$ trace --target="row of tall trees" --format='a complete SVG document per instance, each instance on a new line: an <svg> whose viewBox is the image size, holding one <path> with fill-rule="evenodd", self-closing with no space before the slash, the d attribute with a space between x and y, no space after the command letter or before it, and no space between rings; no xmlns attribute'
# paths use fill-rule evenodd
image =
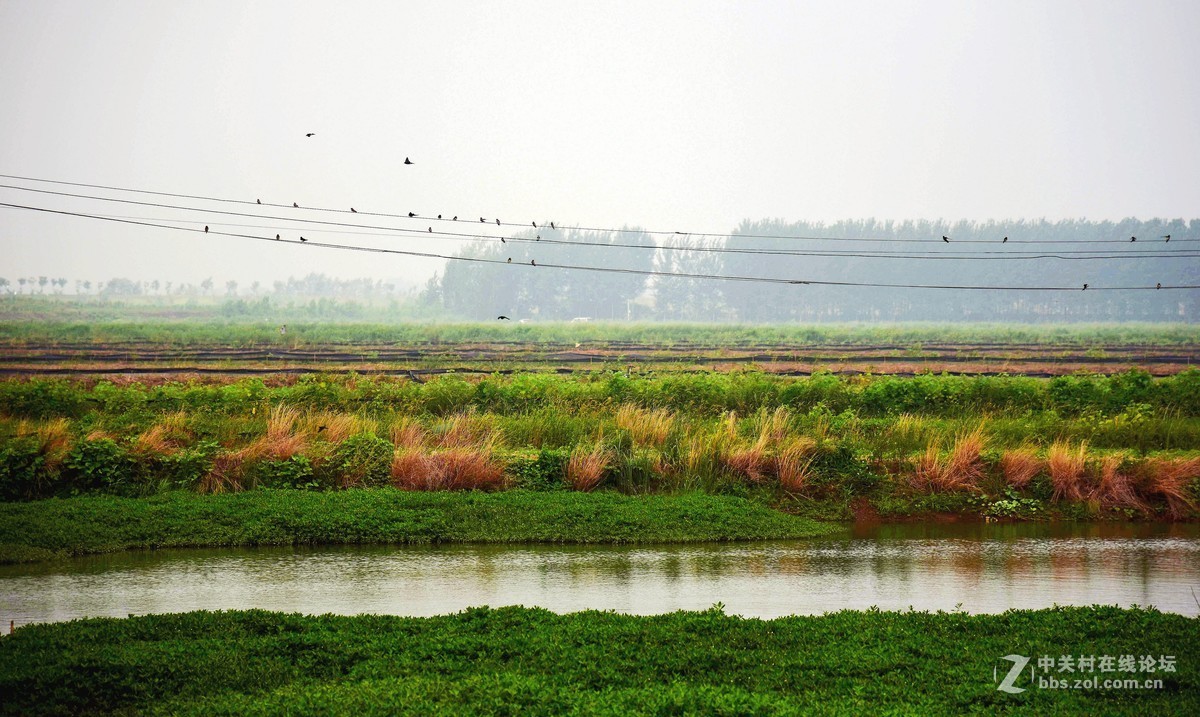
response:
<svg viewBox="0 0 1200 717"><path fill-rule="evenodd" d="M1199 252L1200 220L1095 222L1085 220L977 222L914 221L896 222L869 219L831 223L764 221L744 222L726 238L656 235L634 230L614 232L546 230L475 242L460 255L469 261L452 262L428 284L423 299L465 319L494 319L497 315L558 320L577 317L749 322L911 320L1030 321L1197 320L1200 290L1111 291L1109 287L1150 287L1200 284L1200 260L1185 257L1188 250ZM877 284L989 287L982 289L891 288ZM1112 258L1135 252L1152 258ZM1044 291L1043 287L1076 288L1080 291ZM733 280L703 279L695 275L720 275ZM782 280L776 284L744 280L758 278ZM968 251L973 258L953 258Z"/></svg>

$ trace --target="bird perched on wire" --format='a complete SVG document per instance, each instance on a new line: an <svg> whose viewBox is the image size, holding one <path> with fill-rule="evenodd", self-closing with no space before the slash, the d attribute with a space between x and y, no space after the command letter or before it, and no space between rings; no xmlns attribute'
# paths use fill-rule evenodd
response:
<svg viewBox="0 0 1200 717"><path fill-rule="evenodd" d="M1087 291L1085 290L1089 287L1088 283L1084 283L1083 286L1082 290Z"/></svg>
<svg viewBox="0 0 1200 717"><path fill-rule="evenodd" d="M437 217L437 219L441 220L443 218L441 214L438 214Z"/></svg>
<svg viewBox="0 0 1200 717"><path fill-rule="evenodd" d="M507 258L507 259L506 263L511 264L512 261L511 257Z"/></svg>
<svg viewBox="0 0 1200 717"><path fill-rule="evenodd" d="M506 244L506 242L505 238L501 237L500 238L502 244Z"/></svg>
<svg viewBox="0 0 1200 717"><path fill-rule="evenodd" d="M310 138L316 135L314 134L316 133L311 132L305 134L305 136Z"/></svg>
<svg viewBox="0 0 1200 717"><path fill-rule="evenodd" d="M205 234L209 232L209 226L207 225L205 225L204 230Z"/></svg>
<svg viewBox="0 0 1200 717"><path fill-rule="evenodd" d="M413 165L414 163L410 161L411 160L407 157L406 156L404 163L406 165Z"/></svg>
<svg viewBox="0 0 1200 717"><path fill-rule="evenodd" d="M531 265L536 267L536 262L535 260L531 260Z"/></svg>
<svg viewBox="0 0 1200 717"><path fill-rule="evenodd" d="M1156 290L1161 289L1161 283L1157 283L1156 286Z"/></svg>
<svg viewBox="0 0 1200 717"><path fill-rule="evenodd" d="M1132 242L1136 242L1136 236L1132 236L1130 241Z"/></svg>
<svg viewBox="0 0 1200 717"><path fill-rule="evenodd" d="M281 235L279 234L277 234L275 238L276 241L278 241L281 239Z"/></svg>
<svg viewBox="0 0 1200 717"><path fill-rule="evenodd" d="M431 233L432 233L432 226L428 227L428 232Z"/></svg>
<svg viewBox="0 0 1200 717"><path fill-rule="evenodd" d="M415 213L411 212L409 212L408 215L409 218L413 218L417 216Z"/></svg>
<svg viewBox="0 0 1200 717"><path fill-rule="evenodd" d="M452 221L457 221L458 219L457 215L455 215L452 219Z"/></svg>
<svg viewBox="0 0 1200 717"><path fill-rule="evenodd" d="M1008 241L1008 237L1006 236L1005 236L1002 241L1002 243L1006 243Z"/></svg>
<svg viewBox="0 0 1200 717"><path fill-rule="evenodd" d="M481 217L480 218L480 222L482 223L486 222L485 218Z"/></svg>
<svg viewBox="0 0 1200 717"><path fill-rule="evenodd" d="M510 318L504 315L497 316L497 320L510 320Z"/></svg>
<svg viewBox="0 0 1200 717"><path fill-rule="evenodd" d="M299 207L298 203L294 202L293 205L294 208L299 208Z"/></svg>
<svg viewBox="0 0 1200 717"><path fill-rule="evenodd" d="M942 239L945 243L949 243L950 241L948 237L944 235L943 234Z"/></svg>
<svg viewBox="0 0 1200 717"><path fill-rule="evenodd" d="M261 199L256 199L256 203L260 205L262 204Z"/></svg>
<svg viewBox="0 0 1200 717"><path fill-rule="evenodd" d="M497 218L495 221L496 225L498 225L498 227L501 223L499 219Z"/></svg>
<svg viewBox="0 0 1200 717"><path fill-rule="evenodd" d="M556 229L555 222L551 221L550 224L550 225L552 229Z"/></svg>
<svg viewBox="0 0 1200 717"><path fill-rule="evenodd" d="M299 239L299 241L303 243L307 241L302 235Z"/></svg>
<svg viewBox="0 0 1200 717"><path fill-rule="evenodd" d="M534 221L533 223L532 221L532 225L536 230L537 226L536 221Z"/></svg>
<svg viewBox="0 0 1200 717"><path fill-rule="evenodd" d="M1172 235L1168 234L1163 237L1165 240L1165 241L1169 243L1171 236Z"/></svg>
<svg viewBox="0 0 1200 717"><path fill-rule="evenodd" d="M350 210L353 213L357 213L357 212L355 208L351 207Z"/></svg>

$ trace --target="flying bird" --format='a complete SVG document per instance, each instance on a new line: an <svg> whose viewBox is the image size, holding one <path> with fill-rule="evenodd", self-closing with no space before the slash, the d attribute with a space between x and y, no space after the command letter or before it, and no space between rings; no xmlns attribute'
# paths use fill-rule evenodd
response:
<svg viewBox="0 0 1200 717"><path fill-rule="evenodd" d="M945 243L949 243L950 241L948 237L944 235L943 234L942 239Z"/></svg>
<svg viewBox="0 0 1200 717"><path fill-rule="evenodd" d="M407 156L404 162L405 165L410 165L414 164Z"/></svg>
<svg viewBox="0 0 1200 717"><path fill-rule="evenodd" d="M504 315L497 316L497 320L511 320L510 318Z"/></svg>
<svg viewBox="0 0 1200 717"><path fill-rule="evenodd" d="M311 132L305 134L306 137L310 137L315 136L315 133Z"/></svg>

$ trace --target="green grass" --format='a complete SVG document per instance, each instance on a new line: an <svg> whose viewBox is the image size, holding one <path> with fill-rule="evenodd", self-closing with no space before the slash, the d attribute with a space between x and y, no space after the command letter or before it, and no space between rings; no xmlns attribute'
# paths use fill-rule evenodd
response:
<svg viewBox="0 0 1200 717"><path fill-rule="evenodd" d="M0 714L142 713L191 715L428 714L556 715L565 714L923 714L1200 714L1200 620L1148 610L1101 607L1014 611L998 615L867 611L762 620L726 616L718 609L643 617L597 612L557 615L541 609L476 607L455 615L426 618L378 616L303 616L256 611L144 616L28 626L0 641ZM1020 680L1026 691L1016 695L997 691L992 672L1007 673L1007 655L1042 656L1173 656L1176 672L1082 673L1078 677L1163 679L1162 689L1042 689Z"/></svg>
<svg viewBox="0 0 1200 717"><path fill-rule="evenodd" d="M260 490L214 495L175 492L144 499L86 496L21 503L0 503L0 563L43 558L48 554L73 555L145 548L325 544L422 544L448 542L647 543L802 538L832 533L839 528L792 516L737 498L697 494L629 497L610 492L591 493L510 491L501 493L459 492L416 493L387 488L329 492Z"/></svg>

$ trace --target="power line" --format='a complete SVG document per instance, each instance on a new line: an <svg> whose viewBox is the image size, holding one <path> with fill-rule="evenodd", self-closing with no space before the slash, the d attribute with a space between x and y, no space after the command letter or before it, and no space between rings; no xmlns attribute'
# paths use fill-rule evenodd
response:
<svg viewBox="0 0 1200 717"><path fill-rule="evenodd" d="M400 233L462 241L490 240L550 244L565 246L591 246L609 248L628 248L645 250L690 251L709 253L772 256L823 257L935 260L1000 260L1045 259L1080 260L1085 259L1200 258L1200 254L1185 247L1164 249L1151 253L1140 250L1113 253L1112 249L1095 251L1075 250L1052 254L1016 251L986 251L954 254L936 253L917 254L877 250L870 252L860 251L759 249L706 246L639 244L546 238L534 238L478 233L460 233L385 226L321 220L288 218L261 214L107 197L0 184L2 188L48 195L166 209L287 222L299 221L309 225L362 229L376 229L395 234Z"/></svg>
<svg viewBox="0 0 1200 717"><path fill-rule="evenodd" d="M572 226L574 230L614 233L632 233L652 235L705 237L710 238L726 237L846 242L904 243L925 243L935 241L936 237L928 239L880 238L848 238L844 237L708 232L694 232ZM142 194L246 205L282 208L294 208L286 204L177 193L30 177L18 175L0 174L1 178ZM1123 239L1067 240L1036 240L1014 239L1007 243L1016 244L1073 244L1130 243ZM302 207L306 210L403 219L409 219L409 215L382 212L360 211L326 207ZM994 244L996 240L974 239L962 239L954 243L971 243ZM504 222L497 221L497 226L528 228L532 224ZM435 222L456 222L452 219L418 216L422 221ZM1198 242L1200 238L1180 237L1172 240L1178 242ZM1148 237L1146 241L1157 241Z"/></svg>
<svg viewBox="0 0 1200 717"><path fill-rule="evenodd" d="M479 257L466 257L383 248L311 241L303 242L277 240L271 237L225 232L206 232L201 228L188 228L135 220L113 218L84 213L0 202L0 206L16 209L187 232L236 238L351 251L431 258L515 267L560 269L648 276L777 284L885 288L1002 291L1080 291L1080 287L1042 286L979 286L957 285L922 285L914 284L787 279L747 276L739 276L558 264L529 265ZM1084 285L1088 291L1129 291L1187 289L1199 289L1200 285L1150 286L1124 286L1108 287Z"/></svg>

